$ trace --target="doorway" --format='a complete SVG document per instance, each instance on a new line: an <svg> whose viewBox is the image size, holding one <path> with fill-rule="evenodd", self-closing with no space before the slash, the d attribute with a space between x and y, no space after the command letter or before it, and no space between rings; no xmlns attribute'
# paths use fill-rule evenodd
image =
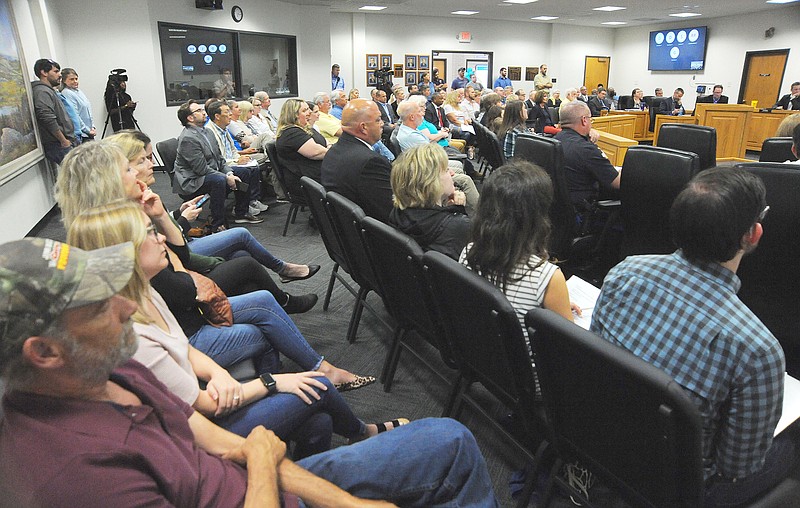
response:
<svg viewBox="0 0 800 508"><path fill-rule="evenodd" d="M611 57L607 56L586 56L585 59L584 86L590 91L598 86L598 84L602 83L604 87L608 87L608 82L610 67L610 63Z"/></svg>
<svg viewBox="0 0 800 508"><path fill-rule="evenodd" d="M754 100L758 101L758 107L763 108L771 107L779 98L786 65L788 59L789 49L747 52L744 65L738 101L740 103L749 104Z"/></svg>
<svg viewBox="0 0 800 508"><path fill-rule="evenodd" d="M474 71L477 75L477 80L485 87L491 88L493 53L480 51L454 51L432 50L433 66L439 69L439 76L449 85L457 76L457 70L464 66L467 70L465 75L469 80L469 77Z"/></svg>

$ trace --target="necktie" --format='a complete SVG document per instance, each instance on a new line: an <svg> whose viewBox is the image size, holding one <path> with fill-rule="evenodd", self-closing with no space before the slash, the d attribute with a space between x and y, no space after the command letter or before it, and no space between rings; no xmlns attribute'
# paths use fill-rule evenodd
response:
<svg viewBox="0 0 800 508"><path fill-rule="evenodd" d="M441 108L437 107L436 108L437 114L439 119L440 127L440 128L444 128L444 123L442 115Z"/></svg>

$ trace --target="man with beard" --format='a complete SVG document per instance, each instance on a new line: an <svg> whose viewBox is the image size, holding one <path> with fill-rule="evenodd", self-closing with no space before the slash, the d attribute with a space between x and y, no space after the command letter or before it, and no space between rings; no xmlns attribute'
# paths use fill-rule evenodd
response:
<svg viewBox="0 0 800 508"><path fill-rule="evenodd" d="M127 285L134 268L134 249L131 242L89 252L50 239L28 238L0 246L0 378L9 385L3 401L4 417L0 430L0 497L4 506L214 506L219 508L246 506L279 507L279 485L287 506L297 506L297 497L314 506L388 507L392 504L355 497L388 498L405 506L497 506L485 463L470 432L452 419L425 419L352 445L308 457L295 464L285 456L285 444L260 425L245 440L215 425L167 390L144 365L130 359L138 344L130 320L137 304L117 293Z"/></svg>
<svg viewBox="0 0 800 508"><path fill-rule="evenodd" d="M592 330L606 340L628 349L637 356L663 370L679 384L699 410L703 427L703 461L706 486L706 506L732 506L748 501L781 481L792 467L794 446L788 431L772 439L782 409L785 362L783 350L775 337L735 294L742 284L736 273L743 256L756 248L763 234L762 222L768 211L764 183L757 177L739 168L714 168L701 173L693 179L675 200L670 213L670 225L677 252L667 255L630 256L610 271L605 280L593 315Z"/></svg>
<svg viewBox="0 0 800 508"><path fill-rule="evenodd" d="M62 97L54 89L60 84L61 68L58 63L48 59L40 59L34 63L34 73L39 80L32 82L32 95L36 119L42 139L44 152L47 159L59 165L69 151L79 140L75 139L74 125L68 113Z"/></svg>

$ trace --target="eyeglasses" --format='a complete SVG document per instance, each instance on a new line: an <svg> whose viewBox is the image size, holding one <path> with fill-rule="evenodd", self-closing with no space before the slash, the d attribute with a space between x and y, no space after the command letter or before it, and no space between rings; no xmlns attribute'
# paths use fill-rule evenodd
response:
<svg viewBox="0 0 800 508"><path fill-rule="evenodd" d="M764 220L768 213L770 209L770 205L767 205L762 211L759 215L756 221L756 222L760 223Z"/></svg>
<svg viewBox="0 0 800 508"><path fill-rule="evenodd" d="M588 119L590 123L593 123L593 118L590 116L583 116L580 118L584 119Z"/></svg>
<svg viewBox="0 0 800 508"><path fill-rule="evenodd" d="M200 112L204 112L204 108L200 107L202 108L193 109L195 110L190 110L190 114L194 114Z"/></svg>
<svg viewBox="0 0 800 508"><path fill-rule="evenodd" d="M146 229L146 234L151 235L156 239L158 239L158 230L156 226L156 225L151 223Z"/></svg>

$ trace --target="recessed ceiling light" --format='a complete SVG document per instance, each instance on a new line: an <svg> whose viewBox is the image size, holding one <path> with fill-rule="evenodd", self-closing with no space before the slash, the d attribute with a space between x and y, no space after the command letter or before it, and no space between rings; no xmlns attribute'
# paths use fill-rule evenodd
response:
<svg viewBox="0 0 800 508"><path fill-rule="evenodd" d="M612 6L602 6L604 7L593 8L593 10L600 11L611 12L615 11L624 10L626 9L626 7Z"/></svg>
<svg viewBox="0 0 800 508"><path fill-rule="evenodd" d="M548 21L558 19L558 17L556 16L551 16L541 15L543 16L532 17L531 19L533 20Z"/></svg>
<svg viewBox="0 0 800 508"><path fill-rule="evenodd" d="M372 11L378 11L383 10L387 8L386 6L365 5L365 6L360 7L359 10Z"/></svg>
<svg viewBox="0 0 800 508"><path fill-rule="evenodd" d="M600 23L603 25L626 25L627 23L628 22L616 21L608 21L610 22L606 22Z"/></svg>
<svg viewBox="0 0 800 508"><path fill-rule="evenodd" d="M504 0L505 3L514 4L525 4L532 3L537 1L539 0Z"/></svg>
<svg viewBox="0 0 800 508"><path fill-rule="evenodd" d="M675 17L684 18L700 16L702 15L699 13L683 12L685 13L680 13L670 14L670 16Z"/></svg>
<svg viewBox="0 0 800 508"><path fill-rule="evenodd" d="M452 11L451 14L458 15L463 15L467 16L472 15L479 13L479 11L464 10L461 10L457 11Z"/></svg>
<svg viewBox="0 0 800 508"><path fill-rule="evenodd" d="M792 3L800 0L767 0L766 3L775 4L783 4Z"/></svg>

